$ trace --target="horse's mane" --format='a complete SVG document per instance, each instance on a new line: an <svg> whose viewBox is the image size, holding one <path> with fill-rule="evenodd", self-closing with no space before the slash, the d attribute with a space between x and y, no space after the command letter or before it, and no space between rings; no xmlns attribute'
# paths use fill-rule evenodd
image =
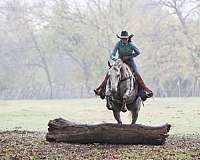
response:
<svg viewBox="0 0 200 160"><path fill-rule="evenodd" d="M122 73L124 77L129 77L133 75L133 74L130 68L127 64L123 62L122 67Z"/></svg>
<svg viewBox="0 0 200 160"><path fill-rule="evenodd" d="M117 69L118 70L119 69L121 73L121 75L123 79L126 78L133 76L133 74L129 66L120 59L117 59L113 65L111 66L113 69Z"/></svg>

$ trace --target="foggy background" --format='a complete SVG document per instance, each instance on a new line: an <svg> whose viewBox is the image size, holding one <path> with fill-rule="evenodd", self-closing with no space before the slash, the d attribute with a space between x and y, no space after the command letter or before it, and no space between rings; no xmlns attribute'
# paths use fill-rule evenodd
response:
<svg viewBox="0 0 200 160"><path fill-rule="evenodd" d="M135 59L142 77L147 85L154 91L155 96L165 97L172 96L200 96L200 0L36 0L0 0L0 99L40 99L94 97L93 89L97 87L104 77L108 68L107 61L115 44L119 40L115 34L120 34L121 30L126 30L130 33L134 34L133 41L141 50L141 54Z"/></svg>

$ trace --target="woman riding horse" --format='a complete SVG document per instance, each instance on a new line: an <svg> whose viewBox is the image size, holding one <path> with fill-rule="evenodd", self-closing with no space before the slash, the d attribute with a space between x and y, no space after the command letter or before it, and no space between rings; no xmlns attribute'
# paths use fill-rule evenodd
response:
<svg viewBox="0 0 200 160"><path fill-rule="evenodd" d="M120 36L117 35L118 38L120 38L120 41L118 41L112 53L110 58L115 61L118 58L122 59L123 63L124 62L131 68L132 72L134 72L135 77L141 88L140 96L143 101L147 99L145 98L149 98L153 96L153 92L147 87L146 86L144 82L139 73L133 58L138 56L140 53L139 49L132 43L131 42L132 35L129 36L127 31L122 31ZM100 85L99 87L98 87L94 90L95 94L101 96L99 97L104 98L105 96L105 90L108 78L108 76L107 74L104 80ZM118 52L118 56L119 57L115 58L117 52Z"/></svg>

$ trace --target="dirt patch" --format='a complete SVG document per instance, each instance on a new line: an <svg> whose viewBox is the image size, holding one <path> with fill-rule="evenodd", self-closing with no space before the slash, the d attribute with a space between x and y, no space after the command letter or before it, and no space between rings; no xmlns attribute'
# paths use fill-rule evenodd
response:
<svg viewBox="0 0 200 160"><path fill-rule="evenodd" d="M174 135L169 137L164 145L160 146L138 145L120 145L96 144L79 144L57 143L50 143L45 140L45 133L38 132L18 131L7 131L3 132L0 132L0 160L7 159L27 159L27 160L31 159L35 160L40 159L48 159L67 160L98 159L100 160L105 159L109 160L116 159L165 159L171 159L169 160L178 159L200 159L200 135L188 135L182 136Z"/></svg>

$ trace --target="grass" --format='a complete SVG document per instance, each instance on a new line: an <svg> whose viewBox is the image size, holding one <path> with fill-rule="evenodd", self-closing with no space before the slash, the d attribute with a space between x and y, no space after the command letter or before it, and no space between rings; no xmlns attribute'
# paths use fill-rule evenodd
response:
<svg viewBox="0 0 200 160"><path fill-rule="evenodd" d="M95 124L93 123L111 122L115 122L111 111L107 110L105 106L105 101L96 98L94 99L78 99L56 100L13 100L9 101L1 100L0 103L0 130L17 130L42 131L47 132L47 125L49 120L61 117L68 120L83 123L88 123ZM154 126L161 125L169 122L172 126L170 134L196 134L200 133L199 121L200 121L200 97L194 97L192 98L159 98L151 99L146 102L144 107L142 106L140 111L139 116L137 123ZM131 118L129 113L122 113L122 119L124 123L130 123L130 118Z"/></svg>

